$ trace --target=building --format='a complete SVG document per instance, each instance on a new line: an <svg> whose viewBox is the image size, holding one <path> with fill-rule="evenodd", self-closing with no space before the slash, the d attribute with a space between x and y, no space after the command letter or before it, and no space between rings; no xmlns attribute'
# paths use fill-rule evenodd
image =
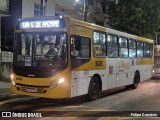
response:
<svg viewBox="0 0 160 120"><path fill-rule="evenodd" d="M56 10L55 14L56 16L61 15L68 17L74 17L75 13L74 15L75 5L75 0L67 0L67 3L66 0L55 0L55 12Z"/></svg>
<svg viewBox="0 0 160 120"><path fill-rule="evenodd" d="M4 67L2 65L2 56L1 58L2 54L1 47L2 49L1 40L1 35L2 37L1 33L2 29L1 28L2 23L1 25L1 19L5 17L6 17L10 16L8 14L8 0L1 0L0 3L0 80L2 80L2 72L5 74L4 68L3 70ZM3 67L3 68L2 68L2 67Z"/></svg>
<svg viewBox="0 0 160 120"><path fill-rule="evenodd" d="M1 55L1 21L2 17L7 17L8 15L7 16L8 12L8 0L1 0L0 3L0 57ZM0 63L1 61L1 56L0 58Z"/></svg>

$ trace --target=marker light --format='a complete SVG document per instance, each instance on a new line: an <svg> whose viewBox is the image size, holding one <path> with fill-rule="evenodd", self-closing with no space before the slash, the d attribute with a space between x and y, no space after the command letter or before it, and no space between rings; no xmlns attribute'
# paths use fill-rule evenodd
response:
<svg viewBox="0 0 160 120"><path fill-rule="evenodd" d="M14 85L15 87L15 82L13 80L11 81L12 85Z"/></svg>
<svg viewBox="0 0 160 120"><path fill-rule="evenodd" d="M153 69L152 71L153 75L155 72Z"/></svg>

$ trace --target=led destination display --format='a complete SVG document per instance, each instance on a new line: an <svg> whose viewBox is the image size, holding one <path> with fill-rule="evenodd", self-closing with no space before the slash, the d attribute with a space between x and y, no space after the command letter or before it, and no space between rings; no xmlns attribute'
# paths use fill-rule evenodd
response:
<svg viewBox="0 0 160 120"><path fill-rule="evenodd" d="M41 21L37 20L39 21L25 21L20 23L20 29L25 29L40 28L59 28L60 26L60 21L58 20L45 20Z"/></svg>

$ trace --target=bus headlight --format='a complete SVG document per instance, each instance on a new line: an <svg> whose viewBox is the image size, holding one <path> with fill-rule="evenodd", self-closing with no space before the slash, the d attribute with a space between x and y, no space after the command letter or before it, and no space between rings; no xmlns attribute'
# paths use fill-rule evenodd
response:
<svg viewBox="0 0 160 120"><path fill-rule="evenodd" d="M60 84L64 82L64 78L60 78L58 82L58 84Z"/></svg>
<svg viewBox="0 0 160 120"><path fill-rule="evenodd" d="M64 82L64 78L60 78L57 82L57 80L53 80L50 84L50 88L54 88L58 85L63 83Z"/></svg>
<svg viewBox="0 0 160 120"><path fill-rule="evenodd" d="M14 76L15 75L11 74L10 77L10 78L13 82L14 79Z"/></svg>

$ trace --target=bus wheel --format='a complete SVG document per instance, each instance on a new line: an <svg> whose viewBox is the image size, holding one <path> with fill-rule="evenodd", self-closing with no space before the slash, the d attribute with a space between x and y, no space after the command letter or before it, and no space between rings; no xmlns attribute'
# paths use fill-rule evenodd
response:
<svg viewBox="0 0 160 120"><path fill-rule="evenodd" d="M136 72L134 76L134 82L131 86L132 89L136 89L138 86L139 81L140 83L140 77L138 72Z"/></svg>
<svg viewBox="0 0 160 120"><path fill-rule="evenodd" d="M94 100L98 98L98 95L100 91L100 85L99 81L97 77L93 77L91 80L90 85L89 83L89 87L88 96L89 100Z"/></svg>
<svg viewBox="0 0 160 120"><path fill-rule="evenodd" d="M130 89L131 87L131 85L126 85L125 87L126 89Z"/></svg>

